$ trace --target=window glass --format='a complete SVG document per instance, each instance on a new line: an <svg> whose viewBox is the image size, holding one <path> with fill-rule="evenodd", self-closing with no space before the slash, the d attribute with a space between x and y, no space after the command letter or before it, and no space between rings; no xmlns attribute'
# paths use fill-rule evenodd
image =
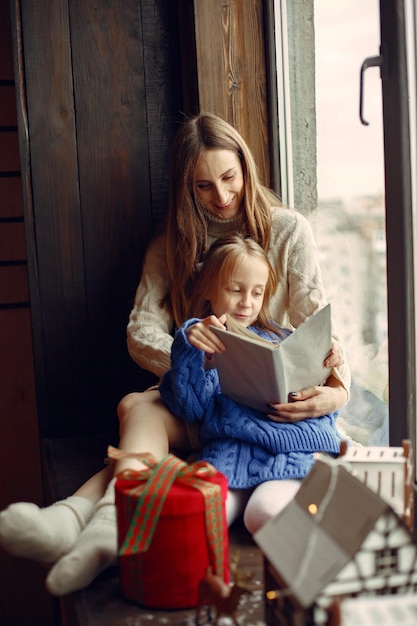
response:
<svg viewBox="0 0 417 626"><path fill-rule="evenodd" d="M354 440L366 445L388 445L388 359L386 266L382 97L379 67L369 67L364 74L364 99L363 116L369 125L362 125L359 116L360 67L365 58L379 55L380 42L379 21L379 3L375 0L314 0L317 142L317 170L318 206L312 221L319 249L320 259L327 296L331 303L335 324L346 348L353 379L351 401L341 410L340 425Z"/></svg>

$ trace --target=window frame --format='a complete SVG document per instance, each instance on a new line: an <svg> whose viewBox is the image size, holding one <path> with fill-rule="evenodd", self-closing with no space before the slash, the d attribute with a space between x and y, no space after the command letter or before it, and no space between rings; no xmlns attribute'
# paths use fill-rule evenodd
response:
<svg viewBox="0 0 417 626"><path fill-rule="evenodd" d="M415 117L410 116L410 102L416 104L416 53L417 11L412 0L380 0L380 13L381 53L383 60L381 71L385 164L384 168L386 217L388 325L389 355L389 441L391 446L401 445L404 439L410 439L417 450L416 428L417 410L416 394L417 384L415 315L416 317L417 269L414 257L414 249L417 245L416 225L417 221L416 195L417 191L416 136L410 142L410 118L414 125L414 135L416 131ZM267 23L276 25L275 8L279 10L285 2L289 30L297 31L302 22L297 5L289 0L267 0ZM304 93L291 94L292 151L294 155L293 171L305 166L306 160L301 165L296 162L300 155L296 153L297 131L294 121L300 113L292 111ZM273 102L273 98L279 98L276 76L270 70L271 126L280 124L279 109ZM281 171L285 166L285 161L279 158L285 152L281 146L271 151L271 171ZM302 34L298 34L296 39L289 40L290 54L298 55L297 48L306 46ZM278 74L276 48L269 43L269 63ZM314 1L303 3L303 9L314 10ZM307 52L314 60L314 52L311 48L311 42L307 42ZM315 142L315 125L310 127L311 139ZM269 25L269 39L276 38L276 34ZM296 198L296 207L307 213L304 205L298 203ZM294 179L295 195L302 193ZM290 57L289 72L295 71ZM414 72L410 81L408 76L409 71ZM309 71L314 71L310 62Z"/></svg>
<svg viewBox="0 0 417 626"><path fill-rule="evenodd" d="M414 255L414 218L411 167L410 125L408 96L409 90L408 79L405 8L405 0L380 0L381 37L381 53L383 60L381 71L382 85L384 141L386 223L389 360L389 426L390 446L401 445L403 439L411 438L415 443L416 399L415 292L414 285L415 268Z"/></svg>

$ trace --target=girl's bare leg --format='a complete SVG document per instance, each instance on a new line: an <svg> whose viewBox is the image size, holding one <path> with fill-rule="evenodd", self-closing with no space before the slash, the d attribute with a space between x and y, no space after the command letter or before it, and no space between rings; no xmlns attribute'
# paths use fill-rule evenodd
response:
<svg viewBox="0 0 417 626"><path fill-rule="evenodd" d="M114 501L114 479L112 479L103 498L96 505L93 518L79 537L73 549L56 563L49 573L46 583L48 590L55 595L62 595L85 587L104 569L116 561L117 553L117 535L116 512ZM170 413L162 402L158 391L148 391L143 393L132 393L123 398L118 407L120 427L120 438L119 447L125 451L138 453L145 452L153 454L157 460L166 456L171 446L183 449L188 448L188 437L185 424ZM140 461L133 459L119 460L113 467L115 475L124 469L141 469L145 466ZM83 491L87 485L82 486ZM94 482L94 494L96 485Z"/></svg>

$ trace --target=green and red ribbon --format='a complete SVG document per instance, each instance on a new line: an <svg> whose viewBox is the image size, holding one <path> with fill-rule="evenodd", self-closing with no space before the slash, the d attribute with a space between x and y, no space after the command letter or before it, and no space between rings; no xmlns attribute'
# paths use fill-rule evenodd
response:
<svg viewBox="0 0 417 626"><path fill-rule="evenodd" d="M137 481L138 485L129 490L129 497L137 498L137 505L123 543L119 550L119 555L131 555L147 551L151 543L161 512L164 503L172 484L176 482L196 488L202 493L204 500L206 530L208 543L209 559L215 574L224 577L224 539L222 494L220 485L203 479L216 474L216 470L209 462L201 461L188 464L172 454L168 455L159 462L150 454L145 453L141 454L124 452L109 445L108 450L108 459L115 460L133 458L142 462L146 465L148 469L138 470L125 470L117 475L118 479Z"/></svg>

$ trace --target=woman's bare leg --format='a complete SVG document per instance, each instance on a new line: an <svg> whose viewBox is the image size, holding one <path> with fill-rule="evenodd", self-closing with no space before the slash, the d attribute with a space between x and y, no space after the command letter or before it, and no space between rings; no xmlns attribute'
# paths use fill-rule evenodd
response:
<svg viewBox="0 0 417 626"><path fill-rule="evenodd" d="M113 476L113 466L108 466L96 473L74 492L74 495L88 499L95 505L103 496L109 483Z"/></svg>
<svg viewBox="0 0 417 626"><path fill-rule="evenodd" d="M48 590L55 595L66 594L86 586L104 569L116 561L117 553L117 535L116 512L114 501L114 477L109 484L104 497L97 503L93 518L78 539L72 550L57 562L48 575L46 582ZM142 393L131 393L121 400L118 409L120 428L120 438L119 447L124 451L138 453L150 453L158 460L167 455L171 446L182 449L189 448L187 430L184 422L171 414L162 402L158 391L149 391ZM123 459L114 464L114 473L116 474L125 469L142 469L145 465L136 459ZM93 488L94 494L97 485L94 481ZM82 486L83 491L87 485Z"/></svg>
<svg viewBox="0 0 417 626"><path fill-rule="evenodd" d="M120 430L119 448L125 452L145 453L151 453L158 461L168 454L170 448L185 450L189 448L188 434L185 422L169 412L156 389L142 393L131 393L124 397L119 404L118 411ZM141 469L145 466L140 461L133 459L122 459L115 464L115 474L125 469Z"/></svg>

